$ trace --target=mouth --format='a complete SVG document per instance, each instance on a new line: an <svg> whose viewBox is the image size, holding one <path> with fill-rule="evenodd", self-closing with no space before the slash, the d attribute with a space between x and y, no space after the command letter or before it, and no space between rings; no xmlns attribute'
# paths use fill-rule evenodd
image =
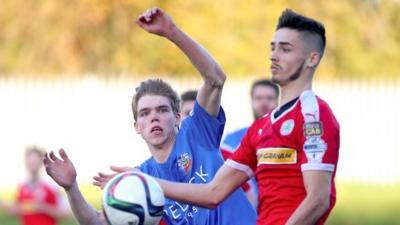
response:
<svg viewBox="0 0 400 225"><path fill-rule="evenodd" d="M150 131L150 133L158 134L164 131L163 130L160 126L154 126Z"/></svg>
<svg viewBox="0 0 400 225"><path fill-rule="evenodd" d="M281 69L279 65L275 64L271 64L270 69L272 73L276 73L277 72Z"/></svg>

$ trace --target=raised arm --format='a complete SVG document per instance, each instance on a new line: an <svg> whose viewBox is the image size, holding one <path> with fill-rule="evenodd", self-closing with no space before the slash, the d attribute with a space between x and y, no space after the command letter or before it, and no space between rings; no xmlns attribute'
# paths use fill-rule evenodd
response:
<svg viewBox="0 0 400 225"><path fill-rule="evenodd" d="M246 173L233 168L225 164L218 171L214 179L210 183L206 184L198 184L178 183L157 179L164 192L165 196L176 201L207 208L215 208L226 198L243 183L247 181L249 177L248 177Z"/></svg>
<svg viewBox="0 0 400 225"><path fill-rule="evenodd" d="M198 91L197 100L199 103L210 115L217 116L220 108L222 90L226 77L224 73L220 67L210 54L206 50L177 27L174 23L171 17L160 9L155 7L148 10L137 19L137 24L145 30L149 32L166 38L173 42L185 54L200 73L204 81L204 83Z"/></svg>
<svg viewBox="0 0 400 225"><path fill-rule="evenodd" d="M62 159L58 158L52 151L49 155L45 154L44 163L47 174L60 186L64 188L68 197L69 202L74 215L78 221L82 225L106 225L105 221L102 218L99 213L97 213L95 209L87 203L80 191L78 185L76 181L76 171L73 164L68 157L64 150L60 149L59 153Z"/></svg>

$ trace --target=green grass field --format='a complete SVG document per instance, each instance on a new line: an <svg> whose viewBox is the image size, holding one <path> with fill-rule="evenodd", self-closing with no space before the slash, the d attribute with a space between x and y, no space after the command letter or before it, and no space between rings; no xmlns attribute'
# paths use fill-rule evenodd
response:
<svg viewBox="0 0 400 225"><path fill-rule="evenodd" d="M326 225L400 225L400 184L396 185L387 186L347 183L339 183L337 187L338 189L338 196L337 203ZM99 208L100 204L100 191L94 187L86 186L82 188L86 197L95 207ZM17 225L20 223L14 218L0 214L0 225ZM60 225L76 225L77 223L76 223L73 218L61 222ZM4 192L0 196L5 196Z"/></svg>

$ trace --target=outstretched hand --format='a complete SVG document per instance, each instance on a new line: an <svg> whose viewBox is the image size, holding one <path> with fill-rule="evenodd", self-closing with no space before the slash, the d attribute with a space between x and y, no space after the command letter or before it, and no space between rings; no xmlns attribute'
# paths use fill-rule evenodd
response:
<svg viewBox="0 0 400 225"><path fill-rule="evenodd" d="M157 7L154 7L147 10L141 15L137 18L136 23L142 28L148 32L169 38L172 33L176 28L176 26L173 21L171 17L163 11Z"/></svg>
<svg viewBox="0 0 400 225"><path fill-rule="evenodd" d="M45 154L43 161L47 173L55 182L66 190L69 190L76 181L76 178L77 174L73 164L68 157L66 153L63 149L59 149L59 154L61 158L59 158L55 155L53 151L50 152L50 154Z"/></svg>
<svg viewBox="0 0 400 225"><path fill-rule="evenodd" d="M135 168L129 167L110 166L110 169L116 173L110 174L106 174L99 172L98 175L97 175L93 177L94 181L93 180L93 185L100 187L103 190L106 184L106 183L116 175L124 172L135 170Z"/></svg>

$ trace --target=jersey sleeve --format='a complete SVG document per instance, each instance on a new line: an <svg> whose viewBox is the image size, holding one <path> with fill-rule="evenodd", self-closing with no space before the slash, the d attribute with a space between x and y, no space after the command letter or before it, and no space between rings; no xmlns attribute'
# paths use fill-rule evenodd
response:
<svg viewBox="0 0 400 225"><path fill-rule="evenodd" d="M316 103L318 107L317 110L314 110L314 114L307 114L307 112L303 112L304 119L303 130L301 137L303 148L301 160L301 167L302 171L313 170L318 170L334 172L338 161L340 140L339 125L328 105L322 102L323 103Z"/></svg>
<svg viewBox="0 0 400 225"><path fill-rule="evenodd" d="M193 109L189 117L182 122L181 129L184 129L189 134L189 138L192 138L196 140L196 142L209 149L219 149L219 147L223 132L226 120L224 111L221 106L217 117L214 117L208 114L206 110L199 105L197 101L196 101Z"/></svg>
<svg viewBox="0 0 400 225"><path fill-rule="evenodd" d="M253 146L252 143L252 134L255 129L256 131L256 127L254 123L248 130L244 137L243 138L238 148L233 154L225 163L229 166L238 170L245 172L249 177L250 178L254 176L254 171L255 171L257 167L257 163L256 150Z"/></svg>

